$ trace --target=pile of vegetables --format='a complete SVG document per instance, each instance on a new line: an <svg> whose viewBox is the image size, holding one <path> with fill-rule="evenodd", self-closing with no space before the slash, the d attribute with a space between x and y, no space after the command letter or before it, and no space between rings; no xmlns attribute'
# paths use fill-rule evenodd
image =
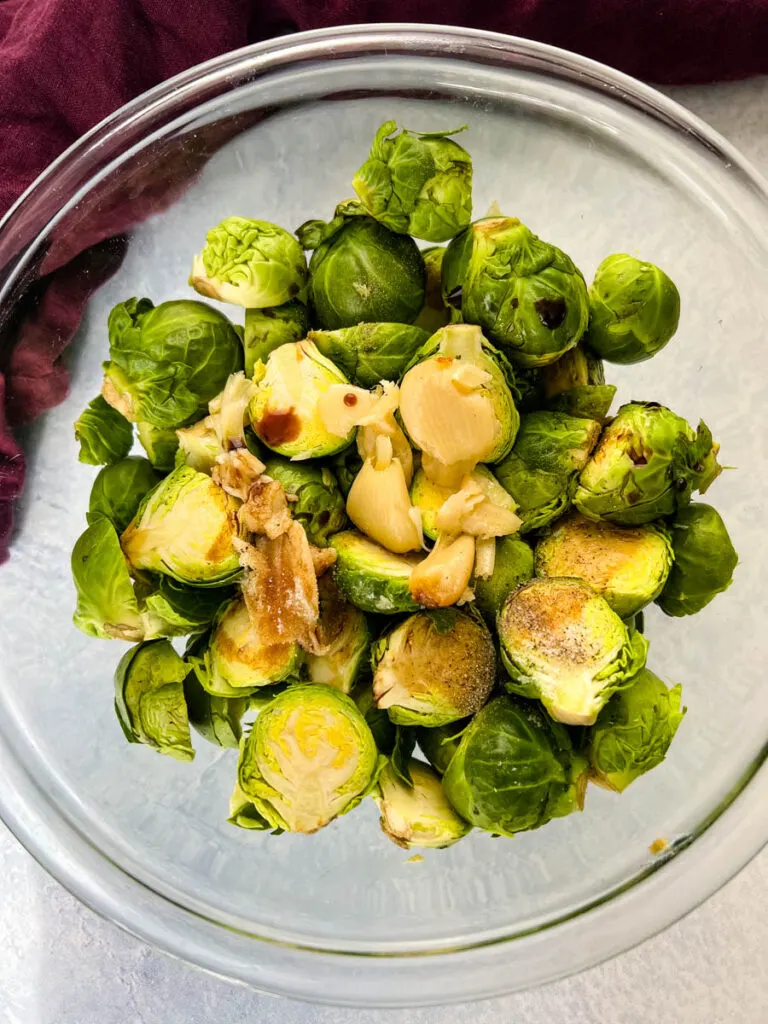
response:
<svg viewBox="0 0 768 1024"><path fill-rule="evenodd" d="M616 388L604 382L603 361L630 364L650 358L670 341L679 323L677 288L658 267L622 253L605 258L590 288L570 257L514 218L495 214L472 221L471 158L450 132L416 133L385 123L352 183L357 198L341 202L330 221L307 221L294 234L266 221L231 216L209 232L189 279L198 294L246 309L242 326L203 301L128 299L111 310L103 389L74 425L82 461L103 466L91 489L87 528L74 545L75 625L90 636L132 642L115 671L115 708L126 738L186 762L194 757L190 727L211 744L239 749L228 820L244 829L313 833L373 795L385 834L402 847L446 847L476 828L507 837L582 809L588 780L618 792L663 761L684 714L680 685L670 688L648 668L642 609L653 601L669 616L694 615L730 585L737 557L719 513L691 496L706 491L721 471L711 433L653 401L628 403L609 415ZM147 457L131 454L136 436Z"/></svg>

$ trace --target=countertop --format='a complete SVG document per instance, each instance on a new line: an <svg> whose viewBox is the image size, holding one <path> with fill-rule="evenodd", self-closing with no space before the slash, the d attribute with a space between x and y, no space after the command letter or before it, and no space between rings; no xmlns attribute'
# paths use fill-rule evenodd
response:
<svg viewBox="0 0 768 1024"><path fill-rule="evenodd" d="M0 875L3 879L0 924L0 1024L233 1024L244 1020L286 1024L483 1024L500 1021L516 1024L645 1024L650 1020L662 1024L764 1024L768 1017L768 851L757 858L733 881L685 919L639 947L579 976L519 995L470 1005L403 1011L363 1011L311 1006L262 996L210 976L156 952L80 905L39 867L0 824ZM669 90L670 94L713 125L768 176L768 78L741 83Z"/></svg>

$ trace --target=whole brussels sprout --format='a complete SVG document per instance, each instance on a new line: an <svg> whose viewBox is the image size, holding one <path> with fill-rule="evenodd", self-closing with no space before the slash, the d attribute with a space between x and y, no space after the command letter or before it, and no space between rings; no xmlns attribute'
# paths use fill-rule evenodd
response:
<svg viewBox="0 0 768 1024"><path fill-rule="evenodd" d="M521 532L525 533L544 527L565 512L570 505L578 482L578 473L584 468L600 435L600 424L593 420L575 417L559 412L542 410L523 415L515 443L509 455L495 467L495 474L500 483L516 502L518 514L522 521Z"/></svg>
<svg viewBox="0 0 768 1024"><path fill-rule="evenodd" d="M189 722L202 737L212 744L224 748L238 748L242 737L241 721L248 707L248 700L244 698L227 698L214 696L206 691L201 685L195 671L187 671L183 686L184 696L187 705Z"/></svg>
<svg viewBox="0 0 768 1024"><path fill-rule="evenodd" d="M425 330L409 324L395 323L361 323L355 326L332 331L310 331L307 338L317 346L319 351L341 369L353 383L365 388L371 388L383 380L397 381L419 348L428 341L429 336Z"/></svg>
<svg viewBox="0 0 768 1024"><path fill-rule="evenodd" d="M723 520L715 509L703 503L694 503L680 510L671 525L671 530L674 564L661 594L655 601L667 615L678 617L697 613L731 585L738 558Z"/></svg>
<svg viewBox="0 0 768 1024"><path fill-rule="evenodd" d="M621 618L628 619L656 598L661 593L672 566L673 554L668 533L664 527L652 524L630 527L620 527L608 522L592 521L575 512L558 521L536 546L536 575L542 577L568 577L582 579L601 595Z"/></svg>
<svg viewBox="0 0 768 1024"><path fill-rule="evenodd" d="M711 433L702 421L695 432L686 421L657 402L625 404L602 433L598 445L582 472L573 502L582 514L591 519L603 519L623 525L639 525L660 517L672 515L689 503L693 489L704 490L719 471Z"/></svg>
<svg viewBox="0 0 768 1024"><path fill-rule="evenodd" d="M539 370L546 408L575 416L603 422L607 415L617 390L615 386L605 384L603 363L580 344L567 352L555 362Z"/></svg>
<svg viewBox="0 0 768 1024"><path fill-rule="evenodd" d="M167 640L155 640L132 647L119 662L115 675L115 710L124 733L129 742L143 743L162 753L184 762L193 761L194 753L191 743L187 710L184 697L183 682L187 671L183 661Z"/></svg>
<svg viewBox="0 0 768 1024"><path fill-rule="evenodd" d="M91 465L111 465L125 458L133 445L133 429L131 423L118 411L109 404L101 394L91 401L74 424L75 438L79 443L79 461Z"/></svg>
<svg viewBox="0 0 768 1024"><path fill-rule="evenodd" d="M580 272L566 254L556 247L541 240L516 218L489 217L474 222L452 240L442 261L443 293L447 302L459 309L465 322L476 324L519 365L526 367L544 366L555 361L578 342L587 327L589 310L586 284Z"/></svg>
<svg viewBox="0 0 768 1024"><path fill-rule="evenodd" d="M108 518L120 534L125 529L133 518L144 496L158 484L161 477L146 459L136 456L130 456L104 468L97 475L91 490L87 520L92 523L101 516Z"/></svg>
<svg viewBox="0 0 768 1024"><path fill-rule="evenodd" d="M426 281L424 303L420 312L414 323L415 326L424 330L431 335L451 322L451 308L447 306L443 299L442 288L442 264L446 249L439 247L431 247L421 251L425 266L426 274Z"/></svg>
<svg viewBox="0 0 768 1024"><path fill-rule="evenodd" d="M75 543L71 558L71 568L77 595L77 604L73 619L75 626L89 636L105 639L120 639L128 641L144 640L145 630L118 534L112 522L105 516L97 515Z"/></svg>
<svg viewBox="0 0 768 1024"><path fill-rule="evenodd" d="M426 274L424 262L416 244L410 237L392 232L373 218L364 216L357 203L341 203L331 222L311 221L299 227L297 234L303 246L314 251L309 264L309 292L310 302L320 326L326 330L355 326L359 323L413 322L423 306Z"/></svg>
<svg viewBox="0 0 768 1024"><path fill-rule="evenodd" d="M257 692L259 688L297 679L302 661L302 652L297 643L291 643L266 646L260 639L254 628L245 603L240 596L236 596L221 606L214 620L210 635L192 642L185 655L188 664L193 668L202 687L213 696L232 698L249 696Z"/></svg>
<svg viewBox="0 0 768 1024"><path fill-rule="evenodd" d="M136 583L135 590L145 623L145 639L157 636L168 637L185 636L191 633L198 633L210 626L218 610L233 595L233 587L202 587L185 585L168 576L143 577Z"/></svg>
<svg viewBox="0 0 768 1024"><path fill-rule="evenodd" d="M237 529L234 514L237 502L207 476L187 466L181 466L162 481L142 502L133 520L120 538L124 554L133 568L171 576L180 582L200 586L219 586L233 580L240 572L240 563L233 542Z"/></svg>
<svg viewBox="0 0 768 1024"><path fill-rule="evenodd" d="M345 503L334 475L328 467L307 463L295 462L272 455L264 461L266 475L278 481L282 486L290 501L290 510L293 517L301 522L310 541L317 546L327 547L331 536L346 526Z"/></svg>
<svg viewBox="0 0 768 1024"><path fill-rule="evenodd" d="M234 327L224 315L206 304L191 300L168 301L155 307L149 299L132 298L116 305L109 314L110 360L104 364L105 374L102 393L106 401L132 422L145 422L159 428L175 428L190 422L207 412L207 405L224 387L229 375L242 368L243 356L240 339Z"/></svg>
<svg viewBox="0 0 768 1024"><path fill-rule="evenodd" d="M179 446L179 440L176 430L172 428L157 427L143 421L137 424L138 439L143 447L152 466L162 472L170 472L175 466L176 456Z"/></svg>
<svg viewBox="0 0 768 1024"><path fill-rule="evenodd" d="M496 617L507 596L521 584L531 579L534 574L534 552L526 542L517 536L497 538L493 574L488 578L477 578L474 583L475 605L482 615L489 627L495 627Z"/></svg>
<svg viewBox="0 0 768 1024"><path fill-rule="evenodd" d="M493 641L486 627L474 617L450 608L436 612L420 612L408 618L379 641L374 650L374 694L378 708L385 708L393 722L402 725L440 726L457 721L479 710L490 696L495 677L495 657Z"/></svg>
<svg viewBox="0 0 768 1024"><path fill-rule="evenodd" d="M443 776L443 788L450 802L462 817L473 825L498 835L513 836L517 833L538 828L551 820L582 809L586 782L586 760L575 752L566 728L552 721L534 705L508 696L501 696L492 701L475 716L463 733L458 747Z"/></svg>
<svg viewBox="0 0 768 1024"><path fill-rule="evenodd" d="M291 233L270 222L235 216L227 218L208 232L202 253L194 258L189 284L201 295L249 308L259 309L280 306L294 299L304 299L307 279L307 265L302 248Z"/></svg>
<svg viewBox="0 0 768 1024"><path fill-rule="evenodd" d="M467 128L431 133L418 133L403 129L398 135L396 121L387 121L378 129L368 158L353 179L353 187L367 213L391 230L433 242L447 241L470 222L472 207L472 164L470 155L449 137Z"/></svg>
<svg viewBox="0 0 768 1024"><path fill-rule="evenodd" d="M497 623L503 663L510 677L505 684L508 690L529 698L541 700L552 718L570 725L592 725L612 693L627 686L645 664L648 642L641 634L629 629L603 598L578 579L542 578L532 580L509 595L500 610Z"/></svg>
<svg viewBox="0 0 768 1024"><path fill-rule="evenodd" d="M687 709L681 706L682 687L678 685L671 690L653 673L645 667L635 678L629 687L615 694L601 712L595 724L589 729L586 747L589 763L590 780L606 788L621 792L638 777L659 765L663 761Z"/></svg>
<svg viewBox="0 0 768 1024"><path fill-rule="evenodd" d="M387 764L380 774L374 797L380 812L380 825L384 833L397 845L405 849L413 847L442 849L452 845L470 832L471 826L458 815L449 802L444 792L440 777L433 769L415 759L410 759L407 768L412 785L407 785L394 770L391 764Z"/></svg>
<svg viewBox="0 0 768 1024"><path fill-rule="evenodd" d="M238 786L272 827L306 834L315 832L340 815L352 810L374 787L383 763L366 722L351 699L332 687L314 684L296 684L280 694L259 714L249 736L242 742L238 768Z"/></svg>
<svg viewBox="0 0 768 1024"><path fill-rule="evenodd" d="M436 727L420 727L416 730L418 745L430 764L440 775L444 774L458 748L463 732L472 719L468 718L447 725Z"/></svg>
<svg viewBox="0 0 768 1024"><path fill-rule="evenodd" d="M454 324L441 330L418 352L402 380L400 391L400 414L403 424L413 443L423 454L422 465L428 477L438 484L456 487L478 462L498 462L508 453L515 439L520 421L499 354L485 339L476 325Z"/></svg>
<svg viewBox="0 0 768 1024"><path fill-rule="evenodd" d="M344 531L330 537L330 546L336 550L335 580L346 599L365 612L383 614L395 614L417 610L419 606L411 595L409 587L411 573L421 560L417 555L395 555L356 531Z"/></svg>
<svg viewBox="0 0 768 1024"><path fill-rule="evenodd" d="M282 345L299 341L305 337L309 328L309 320L306 306L298 300L293 300L279 306L261 309L247 309L245 315L245 325L243 342L245 361L245 372L248 377L252 377L257 361L266 361L270 353Z"/></svg>
<svg viewBox="0 0 768 1024"><path fill-rule="evenodd" d="M677 288L667 275L655 265L625 254L615 254L607 257L599 266L589 293L590 315L586 344L601 357L613 363L630 364L649 359L664 347L676 332L680 314L680 298Z"/></svg>
<svg viewBox="0 0 768 1024"><path fill-rule="evenodd" d="M330 573L326 573L318 580L319 598L319 620L315 631L318 644L317 650L305 655L305 671L310 682L332 686L347 694L351 692L368 666L371 635L365 614L344 600Z"/></svg>
<svg viewBox="0 0 768 1024"><path fill-rule="evenodd" d="M250 404L249 411L250 422L259 440L269 448L286 457L299 460L332 455L351 444L354 434L353 430L343 438L327 430L319 413L318 400L332 385L348 383L346 377L332 362L322 355L312 341L304 340L299 342L282 346L271 353L262 369L255 395Z"/></svg>

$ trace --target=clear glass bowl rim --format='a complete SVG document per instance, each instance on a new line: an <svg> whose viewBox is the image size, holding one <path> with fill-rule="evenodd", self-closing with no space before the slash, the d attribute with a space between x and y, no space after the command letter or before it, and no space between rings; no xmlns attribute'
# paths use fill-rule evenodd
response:
<svg viewBox="0 0 768 1024"><path fill-rule="evenodd" d="M393 1006L426 1005L495 996L548 982L596 964L650 937L695 908L738 872L768 842L768 823L756 810L768 800L768 745L729 795L700 826L692 842L663 854L642 876L590 906L535 932L517 935L485 945L431 953L373 956L282 945L233 932L166 899L123 871L61 815L0 733L0 816L19 841L47 871L88 907L152 945L216 974L276 994L330 1004ZM394 54L421 57L450 54L456 60L495 66L506 63L570 79L616 98L692 139L722 161L768 208L768 186L737 150L694 115L650 87L597 62L545 44L485 31L416 24L353 25L290 35L234 51L189 70L149 90L101 122L50 165L0 221L0 304L10 303L29 254L51 226L53 197L57 211L75 198L119 154L143 142L154 127L174 119L237 83L308 60Z"/></svg>

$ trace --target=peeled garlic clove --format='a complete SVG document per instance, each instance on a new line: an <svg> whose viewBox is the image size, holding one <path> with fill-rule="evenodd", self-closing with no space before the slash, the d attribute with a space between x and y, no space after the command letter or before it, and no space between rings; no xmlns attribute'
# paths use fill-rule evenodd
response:
<svg viewBox="0 0 768 1024"><path fill-rule="evenodd" d="M364 389L351 385L332 384L319 398L317 404L318 414L324 427L329 433L345 438L373 409L377 400L373 394Z"/></svg>
<svg viewBox="0 0 768 1024"><path fill-rule="evenodd" d="M358 529L393 553L400 554L421 549L421 536L411 516L411 504L403 469L399 461L393 457L385 468L377 469L373 460L367 460L354 480L347 499L347 514Z"/></svg>
<svg viewBox="0 0 768 1024"><path fill-rule="evenodd" d="M466 535L462 535L452 540L439 539L426 559L417 565L412 571L409 584L411 594L416 601L426 607L449 607L461 599L468 587L475 562L475 538Z"/></svg>

